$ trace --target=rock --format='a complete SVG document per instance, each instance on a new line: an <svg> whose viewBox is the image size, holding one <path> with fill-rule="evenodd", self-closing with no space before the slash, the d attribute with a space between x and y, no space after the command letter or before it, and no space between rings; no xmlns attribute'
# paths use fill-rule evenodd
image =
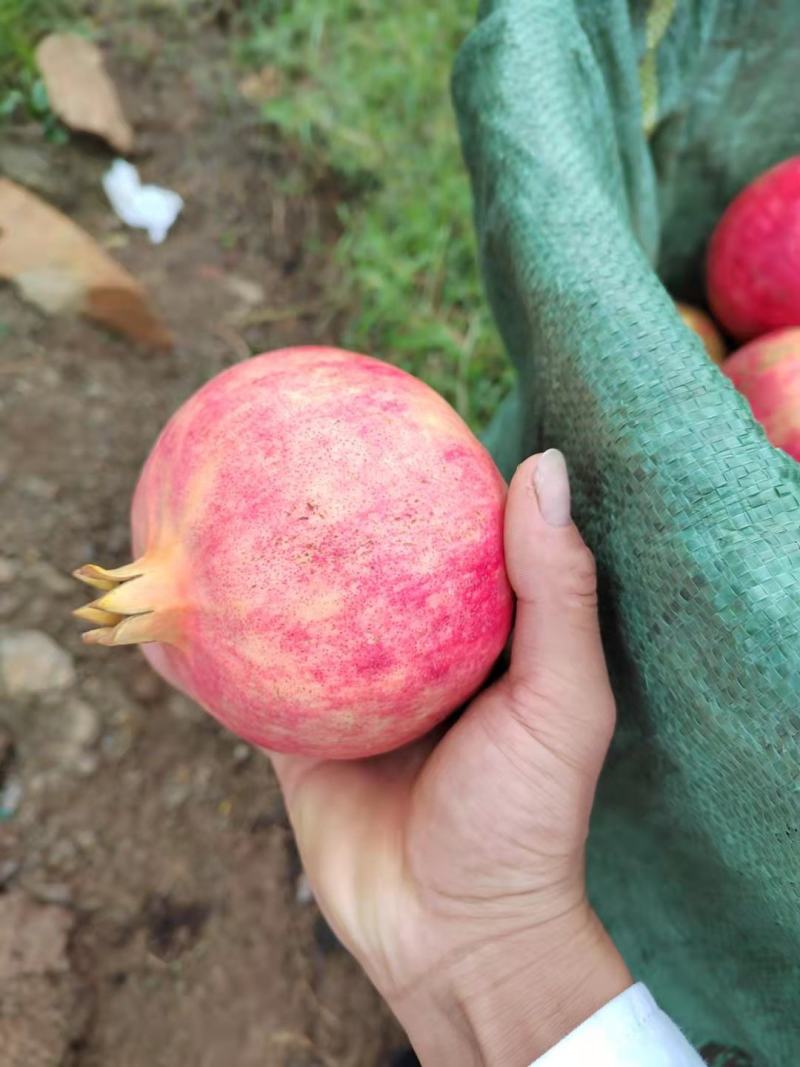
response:
<svg viewBox="0 0 800 1067"><path fill-rule="evenodd" d="M67 939L75 921L72 913L61 907L50 905L43 906L36 903L21 891L12 891L0 897L0 982L27 974L53 974L68 970L67 949Z"/></svg>
<svg viewBox="0 0 800 1067"><path fill-rule="evenodd" d="M229 275L224 279L224 284L231 294L244 304L254 306L265 301L265 292L263 286L259 283L246 278L234 275Z"/></svg>
<svg viewBox="0 0 800 1067"><path fill-rule="evenodd" d="M59 570L47 561L38 561L29 568L30 577L44 589L56 595L67 595L75 592L77 584L67 573Z"/></svg>
<svg viewBox="0 0 800 1067"><path fill-rule="evenodd" d="M17 564L12 560L8 558L0 557L0 585L9 584L16 578L19 569Z"/></svg>
<svg viewBox="0 0 800 1067"><path fill-rule="evenodd" d="M46 790L51 779L51 775L46 772L40 772L36 773L30 773L26 775L26 781L27 793L32 796L37 797L43 794Z"/></svg>
<svg viewBox="0 0 800 1067"><path fill-rule="evenodd" d="M100 763L99 756L94 752L83 752L76 760L74 766L75 773L82 778L90 778L96 773Z"/></svg>
<svg viewBox="0 0 800 1067"><path fill-rule="evenodd" d="M100 719L94 708L78 697L69 701L65 707L63 720L62 733L65 742L76 751L92 746L98 741L101 729Z"/></svg>
<svg viewBox="0 0 800 1067"><path fill-rule="evenodd" d="M23 788L22 783L17 777L10 777L4 783L0 789L0 822L4 821L14 816L22 800L23 794Z"/></svg>
<svg viewBox="0 0 800 1067"><path fill-rule="evenodd" d="M207 718L207 714L189 699L182 694L175 692L170 695L167 703L167 707L171 715L177 720L181 722L202 722Z"/></svg>
<svg viewBox="0 0 800 1067"><path fill-rule="evenodd" d="M21 591L12 589L0 592L0 618L8 618L15 614L17 610L21 607L23 598Z"/></svg>
<svg viewBox="0 0 800 1067"><path fill-rule="evenodd" d="M43 78L52 110L68 126L79 131L93 134L104 139L121 154L127 155L133 147L134 137L133 131L125 116L115 87L105 70L101 53L91 41L74 34L50 34L43 39L36 49L35 58Z"/></svg>
<svg viewBox="0 0 800 1067"><path fill-rule="evenodd" d="M93 707L80 698L73 698L66 701L46 698L49 723L47 739L41 747L52 772L74 774L80 777L89 777L96 772L99 763L99 756L93 749L100 737L102 725L99 715Z"/></svg>
<svg viewBox="0 0 800 1067"><path fill-rule="evenodd" d="M253 752L251 746L243 742L235 743L232 755L235 766L241 766L246 763L251 759Z"/></svg>
<svg viewBox="0 0 800 1067"><path fill-rule="evenodd" d="M295 887L295 900L297 904L304 906L311 903L314 899L313 892L305 872L301 872L297 879Z"/></svg>
<svg viewBox="0 0 800 1067"><path fill-rule="evenodd" d="M77 859L77 849L74 843L68 838L64 837L60 837L49 850L46 858L49 866L60 870L73 870Z"/></svg>
<svg viewBox="0 0 800 1067"><path fill-rule="evenodd" d="M75 673L72 657L45 633L34 629L4 633L0 638L0 680L8 696L18 696L67 688L75 682Z"/></svg>
<svg viewBox="0 0 800 1067"><path fill-rule="evenodd" d="M192 791L191 784L180 782L171 782L166 785L162 791L162 795L164 807L168 810L173 811L178 809L184 805L191 795Z"/></svg>
<svg viewBox="0 0 800 1067"><path fill-rule="evenodd" d="M70 888L66 883L49 882L45 883L25 884L26 891L32 898L44 904L63 905L69 905L72 901L72 893Z"/></svg>
<svg viewBox="0 0 800 1067"><path fill-rule="evenodd" d="M36 475L32 475L24 479L20 484L20 488L22 492L36 499L48 502L54 500L58 492L58 487L51 482Z"/></svg>
<svg viewBox="0 0 800 1067"><path fill-rule="evenodd" d="M102 753L112 762L117 762L122 760L130 750L134 741L134 734L131 726L127 725L112 730L103 735L101 742Z"/></svg>
<svg viewBox="0 0 800 1067"><path fill-rule="evenodd" d="M24 603L26 608L25 619L29 628L34 629L46 626L53 616L52 596L48 594L34 595L29 594Z"/></svg>
<svg viewBox="0 0 800 1067"><path fill-rule="evenodd" d="M98 836L92 829L84 828L76 831L74 835L75 842L79 849L84 852L91 852L97 848L98 844Z"/></svg>

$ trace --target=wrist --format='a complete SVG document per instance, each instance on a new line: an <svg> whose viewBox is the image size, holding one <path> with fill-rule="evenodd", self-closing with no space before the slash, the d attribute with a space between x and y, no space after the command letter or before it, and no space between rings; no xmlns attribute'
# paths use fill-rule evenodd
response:
<svg viewBox="0 0 800 1067"><path fill-rule="evenodd" d="M446 976L425 981L392 1006L424 1066L467 1067L526 1067L634 982L621 956L595 914L587 905L580 912L538 927L477 944L448 966Z"/></svg>

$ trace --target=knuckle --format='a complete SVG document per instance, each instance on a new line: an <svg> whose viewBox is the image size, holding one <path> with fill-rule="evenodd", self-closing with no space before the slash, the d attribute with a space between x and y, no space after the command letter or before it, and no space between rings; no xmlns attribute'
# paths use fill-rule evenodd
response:
<svg viewBox="0 0 800 1067"><path fill-rule="evenodd" d="M506 677L505 702L510 717L530 736L540 742L549 737L554 749L561 753L566 761L577 767L596 766L597 772L608 750L616 725L616 705L610 686L601 686L598 690L577 679L568 679L540 670L536 676Z"/></svg>
<svg viewBox="0 0 800 1067"><path fill-rule="evenodd" d="M529 733L535 733L536 724L546 719L557 721L561 718L564 705L564 686L553 676L543 669L539 669L533 674L515 675L510 673L506 676L505 697L505 705L511 717Z"/></svg>
<svg viewBox="0 0 800 1067"><path fill-rule="evenodd" d="M565 592L569 598L585 606L595 607L597 603L597 570L594 555L588 547L583 544L575 548L563 573Z"/></svg>
<svg viewBox="0 0 800 1067"><path fill-rule="evenodd" d="M520 721L527 722L531 711L545 701L550 702L550 697L545 695L540 687L533 678L523 675L515 676L509 673L506 677L505 693L506 703L512 716Z"/></svg>

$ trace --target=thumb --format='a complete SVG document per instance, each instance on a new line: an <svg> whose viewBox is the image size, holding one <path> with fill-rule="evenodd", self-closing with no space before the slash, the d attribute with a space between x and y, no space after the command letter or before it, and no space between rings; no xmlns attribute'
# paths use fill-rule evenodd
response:
<svg viewBox="0 0 800 1067"><path fill-rule="evenodd" d="M517 469L509 489L505 527L506 565L518 601L508 680L516 708L524 716L552 713L559 720L550 724L571 734L578 728L594 740L609 739L614 724L614 701L610 688L598 622L595 560L571 519L569 482L565 458L555 449L529 458Z"/></svg>

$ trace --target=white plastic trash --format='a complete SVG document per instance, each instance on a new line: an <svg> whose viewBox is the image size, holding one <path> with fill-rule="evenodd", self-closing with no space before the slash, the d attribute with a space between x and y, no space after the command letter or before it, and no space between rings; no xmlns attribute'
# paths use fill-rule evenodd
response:
<svg viewBox="0 0 800 1067"><path fill-rule="evenodd" d="M162 243L185 204L180 195L173 191L156 185L142 184L136 167L122 159L116 159L103 177L102 182L104 190L116 215L128 226L146 230L152 243Z"/></svg>

